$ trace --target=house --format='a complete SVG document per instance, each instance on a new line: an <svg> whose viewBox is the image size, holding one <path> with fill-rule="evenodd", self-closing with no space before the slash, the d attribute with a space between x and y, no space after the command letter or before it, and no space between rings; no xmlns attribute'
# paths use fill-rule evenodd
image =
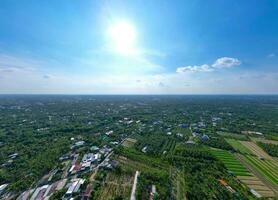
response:
<svg viewBox="0 0 278 200"><path fill-rule="evenodd" d="M220 184L226 187L226 189L232 193L236 193L236 192L232 187L228 185L228 183L222 179L220 179L218 180Z"/></svg>
<svg viewBox="0 0 278 200"><path fill-rule="evenodd" d="M82 146L86 143L83 141L79 141L75 143L76 148L77 147Z"/></svg>
<svg viewBox="0 0 278 200"><path fill-rule="evenodd" d="M201 139L203 142L209 140L209 136L205 134L201 137Z"/></svg>
<svg viewBox="0 0 278 200"><path fill-rule="evenodd" d="M113 145L118 145L120 143L116 141L111 141L110 144Z"/></svg>
<svg viewBox="0 0 278 200"><path fill-rule="evenodd" d="M82 159L81 164L81 170L89 169L91 165L91 164L95 159L95 157L93 153L87 153L89 154L85 154Z"/></svg>
<svg viewBox="0 0 278 200"><path fill-rule="evenodd" d="M18 153L12 153L14 154L10 154L8 157L11 159L15 159L18 155Z"/></svg>
<svg viewBox="0 0 278 200"><path fill-rule="evenodd" d="M189 128L189 125L187 124L180 124L179 127L184 128Z"/></svg>
<svg viewBox="0 0 278 200"><path fill-rule="evenodd" d="M112 134L113 134L113 130L111 130L105 133L107 136L108 136Z"/></svg>
<svg viewBox="0 0 278 200"><path fill-rule="evenodd" d="M147 151L147 146L145 146L142 150L143 153L146 153Z"/></svg>
<svg viewBox="0 0 278 200"><path fill-rule="evenodd" d="M195 144L195 142L191 140L189 140L184 143L186 144Z"/></svg>
<svg viewBox="0 0 278 200"><path fill-rule="evenodd" d="M183 137L183 134L179 133L177 133L176 136L179 137Z"/></svg>
<svg viewBox="0 0 278 200"><path fill-rule="evenodd" d="M64 196L68 198L69 197L71 197L74 193L78 193L81 185L85 182L85 179L82 179L78 178L76 179L72 179L72 181L67 191Z"/></svg>
<svg viewBox="0 0 278 200"><path fill-rule="evenodd" d="M70 156L68 155L64 155L60 157L59 160L61 161L65 161L70 159Z"/></svg>
<svg viewBox="0 0 278 200"><path fill-rule="evenodd" d="M90 151L98 151L99 149L99 147L93 145L90 149L92 150Z"/></svg>
<svg viewBox="0 0 278 200"><path fill-rule="evenodd" d="M3 184L1 185L0 186L0 194L7 188L8 184Z"/></svg>
<svg viewBox="0 0 278 200"><path fill-rule="evenodd" d="M77 148L82 146L86 143L83 141L80 141L76 142L73 146L72 144L71 149Z"/></svg>
<svg viewBox="0 0 278 200"><path fill-rule="evenodd" d="M50 185L44 185L42 186L37 188L31 197L30 200L36 200L43 199L44 196L48 188L52 186Z"/></svg>
<svg viewBox="0 0 278 200"><path fill-rule="evenodd" d="M195 137L199 137L199 133L195 132L192 132L192 136Z"/></svg>

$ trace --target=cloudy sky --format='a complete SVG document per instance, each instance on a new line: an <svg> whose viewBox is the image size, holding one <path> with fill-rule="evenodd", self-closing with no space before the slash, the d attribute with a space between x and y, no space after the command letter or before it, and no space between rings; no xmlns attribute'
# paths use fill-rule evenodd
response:
<svg viewBox="0 0 278 200"><path fill-rule="evenodd" d="M63 94L269 94L278 93L278 0L207 0L153 1L132 0L128 1L54 0L43 1L31 0L0 0L0 93Z"/></svg>

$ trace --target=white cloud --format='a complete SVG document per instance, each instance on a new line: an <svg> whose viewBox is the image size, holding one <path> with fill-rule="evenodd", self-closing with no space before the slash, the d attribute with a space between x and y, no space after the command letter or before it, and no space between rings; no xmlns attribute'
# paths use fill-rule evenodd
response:
<svg viewBox="0 0 278 200"><path fill-rule="evenodd" d="M209 72L215 70L213 69L209 66L210 65L204 64L199 66L197 65L193 66L189 66L181 67L177 68L176 71L178 73L193 72Z"/></svg>
<svg viewBox="0 0 278 200"><path fill-rule="evenodd" d="M212 67L217 68L229 68L235 66L237 66L241 64L241 61L236 58L226 57L221 57L223 58L218 58L214 63L212 66Z"/></svg>
<svg viewBox="0 0 278 200"><path fill-rule="evenodd" d="M219 58L213 63L215 64L209 65L207 64L190 66L180 67L179 66L176 70L177 73L196 72L211 72L215 70L215 69L228 68L242 64L241 63L241 61L236 58L224 57L220 58Z"/></svg>
<svg viewBox="0 0 278 200"><path fill-rule="evenodd" d="M267 56L268 58L272 58L276 56L274 53L272 53Z"/></svg>

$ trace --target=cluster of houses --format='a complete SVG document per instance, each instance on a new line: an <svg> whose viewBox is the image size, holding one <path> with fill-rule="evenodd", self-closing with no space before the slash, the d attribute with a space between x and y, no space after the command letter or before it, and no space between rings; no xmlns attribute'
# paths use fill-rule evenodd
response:
<svg viewBox="0 0 278 200"><path fill-rule="evenodd" d="M81 170L86 170L91 168L93 164L94 167L99 161L100 163L101 155L100 153L92 154L94 153L88 153L84 155L81 162Z"/></svg>
<svg viewBox="0 0 278 200"><path fill-rule="evenodd" d="M46 200L50 199L51 195L53 195L54 192L61 190L65 187L67 180L68 179L64 179L60 180L51 184L44 185L36 188L37 189L31 189L24 192L16 199L19 200L29 200L27 199L34 200Z"/></svg>

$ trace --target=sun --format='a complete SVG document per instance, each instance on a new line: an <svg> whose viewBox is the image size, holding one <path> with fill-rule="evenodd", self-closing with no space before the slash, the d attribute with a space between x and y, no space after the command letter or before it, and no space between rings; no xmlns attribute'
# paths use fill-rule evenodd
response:
<svg viewBox="0 0 278 200"><path fill-rule="evenodd" d="M113 50L117 53L125 55L131 55L135 53L136 51L136 40L137 36L135 28L132 24L126 21L120 21L111 25L111 26L108 31L110 39L111 39L112 45Z"/></svg>

